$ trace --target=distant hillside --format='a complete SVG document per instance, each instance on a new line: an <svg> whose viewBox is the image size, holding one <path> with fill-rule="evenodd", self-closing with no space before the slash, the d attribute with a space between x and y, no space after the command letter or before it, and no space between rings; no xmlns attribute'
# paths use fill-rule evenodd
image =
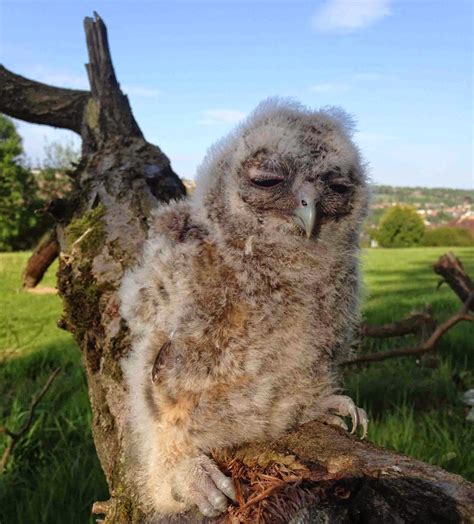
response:
<svg viewBox="0 0 474 524"><path fill-rule="evenodd" d="M423 218L427 226L436 226L456 222L467 216L472 216L472 205L474 201L474 190L451 189L446 188L403 187L380 185L374 185L373 190L372 212L368 222L371 226L376 225L380 217L387 208L395 204L407 204L415 207Z"/></svg>
<svg viewBox="0 0 474 524"><path fill-rule="evenodd" d="M469 203L474 203L474 190L453 189L445 188L406 187L398 187L382 185L374 185L374 203L404 203L412 205L416 207L429 205L433 205L437 207L453 207Z"/></svg>

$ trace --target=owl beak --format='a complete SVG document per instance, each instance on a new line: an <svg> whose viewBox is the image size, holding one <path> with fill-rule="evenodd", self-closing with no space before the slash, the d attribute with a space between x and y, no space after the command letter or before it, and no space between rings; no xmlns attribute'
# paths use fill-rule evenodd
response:
<svg viewBox="0 0 474 524"><path fill-rule="evenodd" d="M307 238L310 238L312 234L316 220L316 203L313 199L302 197L300 200L300 204L293 212L292 216L294 223L303 229L306 233Z"/></svg>

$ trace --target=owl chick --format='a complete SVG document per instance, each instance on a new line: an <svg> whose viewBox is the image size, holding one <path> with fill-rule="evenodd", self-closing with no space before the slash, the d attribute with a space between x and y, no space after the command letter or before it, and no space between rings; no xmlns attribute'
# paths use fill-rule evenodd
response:
<svg viewBox="0 0 474 524"><path fill-rule="evenodd" d="M360 423L366 433L367 415L347 397L339 394L337 363L347 358L358 317L359 280L357 267L359 231L367 210L368 193L362 161L350 138L351 123L340 110L311 111L291 101L270 100L263 103L235 131L211 149L199 170L196 191L189 201L172 202L155 212L141 262L124 276L121 292L121 310L133 337L132 353L122 362L129 393L130 448L136 463L131 475L144 506L160 515L178 513L196 505L204 516L214 516L226 510L230 499L236 499L233 484L209 457L212 450L255 440L272 439L302 423L317 418L346 427L340 416L351 416L353 432Z"/></svg>

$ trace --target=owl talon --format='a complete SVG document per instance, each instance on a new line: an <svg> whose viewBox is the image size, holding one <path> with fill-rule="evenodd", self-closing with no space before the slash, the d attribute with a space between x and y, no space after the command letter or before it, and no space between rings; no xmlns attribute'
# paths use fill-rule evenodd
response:
<svg viewBox="0 0 474 524"><path fill-rule="evenodd" d="M358 408L350 397L342 395L332 395L324 400L323 406L329 411L343 417L350 416L352 424L351 434L354 434L357 430L359 426L362 426L363 432L361 439L364 439L367 434L369 420L364 409Z"/></svg>
<svg viewBox="0 0 474 524"><path fill-rule="evenodd" d="M217 466L209 457L203 455L197 458L188 460L181 465L175 478L176 485L173 492L177 494L175 498L180 498L190 504L195 504L203 515L207 517L213 517L217 516L225 511L229 504L228 498L236 501L236 495L232 480L227 477L221 472Z"/></svg>

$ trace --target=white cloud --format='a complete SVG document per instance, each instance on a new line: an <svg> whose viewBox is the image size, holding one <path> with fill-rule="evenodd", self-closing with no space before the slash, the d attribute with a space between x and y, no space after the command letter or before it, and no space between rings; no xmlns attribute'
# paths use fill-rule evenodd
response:
<svg viewBox="0 0 474 524"><path fill-rule="evenodd" d="M82 75L64 71L53 71L48 69L41 65L36 65L24 75L33 80L54 86L74 89L89 90L90 88L86 72ZM159 89L147 87L139 85L129 84L125 84L121 87L125 94L136 97L151 98L155 98L163 94Z"/></svg>
<svg viewBox="0 0 474 524"><path fill-rule="evenodd" d="M236 110L224 109L211 109L209 110L203 111L202 116L197 122L200 125L232 124L240 121L245 117L245 113Z"/></svg>
<svg viewBox="0 0 474 524"><path fill-rule="evenodd" d="M52 71L47 69L40 65L35 65L28 73L24 75L33 80L54 86L75 89L82 89L87 90L89 89L89 85L86 73L82 75L68 72Z"/></svg>
<svg viewBox="0 0 474 524"><path fill-rule="evenodd" d="M348 91L351 87L347 84L341 83L335 83L328 82L324 83L321 83L310 86L310 91L319 93L342 92Z"/></svg>
<svg viewBox="0 0 474 524"><path fill-rule="evenodd" d="M311 25L313 29L320 31L335 31L333 30L352 31L366 27L391 14L390 5L390 0L326 0L314 13L311 20Z"/></svg>

